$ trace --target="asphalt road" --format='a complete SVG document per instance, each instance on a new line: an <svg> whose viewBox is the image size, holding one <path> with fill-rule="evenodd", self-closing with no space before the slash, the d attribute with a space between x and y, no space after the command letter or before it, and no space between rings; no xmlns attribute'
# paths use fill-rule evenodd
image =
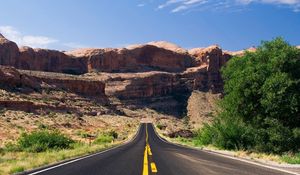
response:
<svg viewBox="0 0 300 175"><path fill-rule="evenodd" d="M131 141L119 147L88 157L47 168L32 172L29 174L50 175L145 175L149 174L168 175L286 175L288 174L279 171L270 169L245 162L224 157L206 152L179 146L169 143L159 138L156 134L152 125L150 124L142 124L135 138Z"/></svg>

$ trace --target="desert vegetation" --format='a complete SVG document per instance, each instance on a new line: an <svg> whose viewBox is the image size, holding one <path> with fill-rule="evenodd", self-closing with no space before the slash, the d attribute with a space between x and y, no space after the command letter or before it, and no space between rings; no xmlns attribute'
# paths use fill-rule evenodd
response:
<svg viewBox="0 0 300 175"><path fill-rule="evenodd" d="M79 116L76 114L51 111L42 114L38 114L21 111L2 109L0 112L0 123L1 127L0 136L0 174L11 174L50 164L64 160L100 151L120 144L132 137L136 130L140 120L123 116L106 115L96 116L83 115Z"/></svg>

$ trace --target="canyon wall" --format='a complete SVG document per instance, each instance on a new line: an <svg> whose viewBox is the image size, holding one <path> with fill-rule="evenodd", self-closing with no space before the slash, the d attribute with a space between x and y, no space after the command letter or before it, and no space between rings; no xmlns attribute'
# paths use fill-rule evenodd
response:
<svg viewBox="0 0 300 175"><path fill-rule="evenodd" d="M102 81L91 80L83 78L75 78L71 76L67 76L62 74L48 73L42 73L34 71L19 71L12 67L0 66L0 87L11 90L16 91L26 92L35 91L40 91L45 85L52 88L61 89L69 92L92 96L96 95L99 96L105 96L105 85Z"/></svg>
<svg viewBox="0 0 300 175"><path fill-rule="evenodd" d="M214 93L222 92L223 84L220 72L221 67L233 56L229 52L225 52L219 47L215 45L207 48L198 48L186 50L174 44L166 42L153 42L141 45L133 45L125 48L87 49L78 49L73 51L65 52L43 49L35 49L28 47L23 47L19 48L14 42L8 40L0 34L0 65L12 66L18 69L73 74L80 74L80 77L88 77L90 80L81 80L65 79L33 76L36 80L51 84L63 89L67 89L76 93L81 93L85 95L100 95L104 94L124 99L132 99L158 97L192 92L193 90L210 91ZM102 80L103 73L108 77L116 77Z"/></svg>

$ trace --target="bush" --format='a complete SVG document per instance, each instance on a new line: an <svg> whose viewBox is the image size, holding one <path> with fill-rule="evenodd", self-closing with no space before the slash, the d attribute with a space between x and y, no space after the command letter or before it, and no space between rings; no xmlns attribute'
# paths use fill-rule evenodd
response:
<svg viewBox="0 0 300 175"><path fill-rule="evenodd" d="M71 148L71 144L75 142L71 139L67 137L56 131L48 131L44 130L42 131L35 131L29 134L22 134L18 141L18 145L22 150L32 152L42 152L51 149L66 149Z"/></svg>
<svg viewBox="0 0 300 175"><path fill-rule="evenodd" d="M104 133L99 134L97 138L95 139L94 143L97 144L111 143L113 141L118 138L118 133L116 131L112 130L111 131Z"/></svg>
<svg viewBox="0 0 300 175"><path fill-rule="evenodd" d="M196 139L195 144L198 145L205 145L212 144L220 148L227 149L234 149L238 150L243 149L249 149L254 143L253 144L254 139L252 129L240 121L232 121L225 119L222 120L218 118L211 125L205 124L203 128L199 130L196 136Z"/></svg>
<svg viewBox="0 0 300 175"><path fill-rule="evenodd" d="M101 134L95 139L94 143L97 144L111 143L114 139L113 136L106 134Z"/></svg>
<svg viewBox="0 0 300 175"><path fill-rule="evenodd" d="M112 130L110 131L109 131L108 135L112 136L115 140L116 139L118 138L118 133L116 131Z"/></svg>

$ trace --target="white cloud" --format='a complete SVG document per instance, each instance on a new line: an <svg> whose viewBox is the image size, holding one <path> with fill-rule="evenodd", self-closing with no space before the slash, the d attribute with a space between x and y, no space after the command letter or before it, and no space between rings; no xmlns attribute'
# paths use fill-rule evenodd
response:
<svg viewBox="0 0 300 175"><path fill-rule="evenodd" d="M143 7L147 4L142 3L137 5L139 7Z"/></svg>
<svg viewBox="0 0 300 175"><path fill-rule="evenodd" d="M74 42L67 42L69 43L65 43L62 45L68 48L66 49L71 49L86 48L90 48L90 46L85 45Z"/></svg>
<svg viewBox="0 0 300 175"><path fill-rule="evenodd" d="M44 36L25 35L24 35L12 26L0 26L0 33L4 35L7 38L17 43L18 45L22 46L26 46L43 48L47 48L48 45L53 43L57 43L58 41L58 40Z"/></svg>
<svg viewBox="0 0 300 175"><path fill-rule="evenodd" d="M170 8L172 13L173 13L190 10L191 9L195 9L202 8L215 10L215 9L244 7L253 3L264 4L274 5L279 6L284 6L289 8L296 12L300 12L300 0L216 0L212 1L206 0L165 0L165 2L159 5L158 9Z"/></svg>

